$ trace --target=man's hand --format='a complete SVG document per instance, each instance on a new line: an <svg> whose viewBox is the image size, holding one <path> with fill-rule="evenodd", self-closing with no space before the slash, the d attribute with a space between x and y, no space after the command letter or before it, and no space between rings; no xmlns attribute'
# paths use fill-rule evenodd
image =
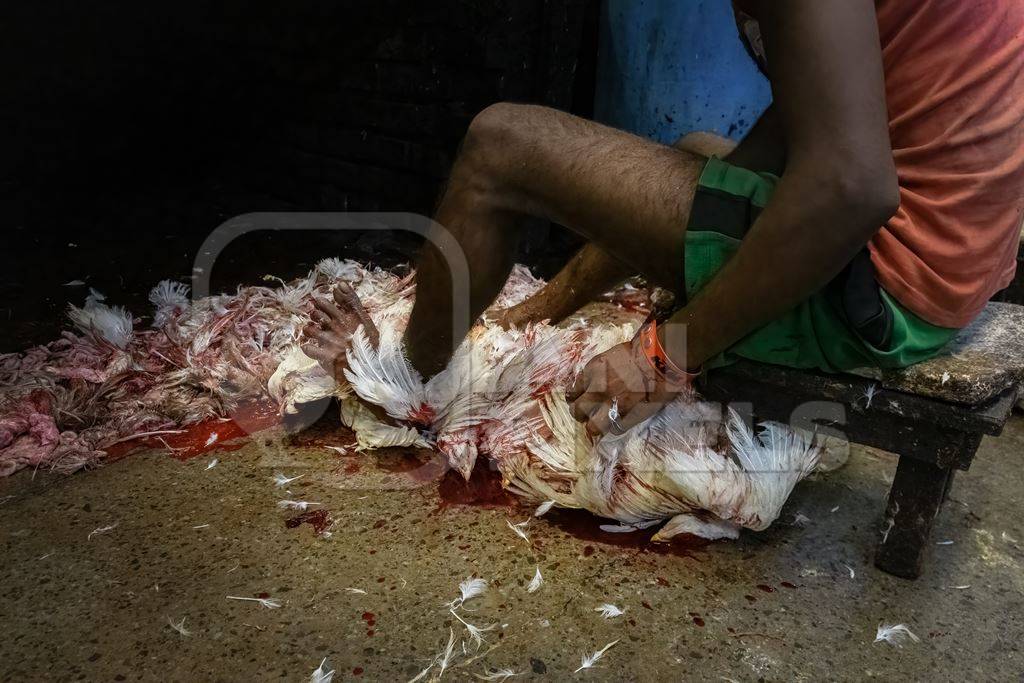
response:
<svg viewBox="0 0 1024 683"><path fill-rule="evenodd" d="M594 436L605 434L620 435L654 415L683 392L689 391L689 383L672 382L655 370L640 349L640 335L632 341L621 344L592 359L567 394L567 400L571 402L575 419L586 423L588 433Z"/></svg>
<svg viewBox="0 0 1024 683"><path fill-rule="evenodd" d="M345 382L344 370L347 366L346 350L351 336L361 324L369 340L375 348L379 343L379 332L372 320L365 310L354 290L346 283L341 283L333 291L334 304L314 299L313 322L303 330L305 337L310 341L301 348L306 355L319 361L324 369L339 382Z"/></svg>

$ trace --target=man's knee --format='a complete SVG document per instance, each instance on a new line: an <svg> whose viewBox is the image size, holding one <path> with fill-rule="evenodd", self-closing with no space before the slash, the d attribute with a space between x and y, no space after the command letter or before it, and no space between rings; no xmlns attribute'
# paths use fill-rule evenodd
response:
<svg viewBox="0 0 1024 683"><path fill-rule="evenodd" d="M489 185L500 176L504 165L512 162L517 148L516 141L522 139L524 127L528 126L529 106L509 103L497 103L489 106L476 115L471 122L464 137L452 175L452 181L458 182L463 181L475 186Z"/></svg>
<svg viewBox="0 0 1024 683"><path fill-rule="evenodd" d="M499 102L490 105L478 113L472 120L467 131L466 139L486 142L507 135L509 131L517 126L517 122L522 122L529 107L525 105L503 102Z"/></svg>

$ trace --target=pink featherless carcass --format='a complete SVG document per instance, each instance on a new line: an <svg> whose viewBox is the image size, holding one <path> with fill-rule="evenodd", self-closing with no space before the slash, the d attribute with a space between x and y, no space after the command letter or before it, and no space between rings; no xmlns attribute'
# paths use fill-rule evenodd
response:
<svg viewBox="0 0 1024 683"><path fill-rule="evenodd" d="M287 414L310 402L333 396L341 401L341 419L355 431L360 450L397 446L435 447L467 479L479 456L490 458L508 490L529 501L585 510L620 522L626 530L667 522L654 537L660 541L682 532L711 537L735 537L742 526L759 531L774 522L794 485L815 467L819 451L805 434L771 423L757 433L732 412L692 395L682 396L656 416L622 436L593 440L570 414L564 391L593 356L633 337L644 315L616 302L636 303L637 289L625 286L560 327L541 323L507 331L485 319L473 329L443 372L424 383L407 362L401 340L414 298L413 273L403 276L350 261L326 258L305 278L275 287L243 287L234 294L190 300L186 286L162 281L150 295L155 307L152 328L136 331L133 316L93 295L83 308L69 307L76 330L57 342L19 354L0 355L0 475L28 466L50 466L68 472L103 459L106 447L136 435L170 429L225 414L245 400L271 399ZM309 322L313 297L325 299L340 281L351 285L379 330L380 342L374 349L361 327L352 331L345 383L338 383L301 351L301 329ZM501 310L524 300L544 284L518 265L491 310ZM382 407L392 421L380 421L367 405Z"/></svg>

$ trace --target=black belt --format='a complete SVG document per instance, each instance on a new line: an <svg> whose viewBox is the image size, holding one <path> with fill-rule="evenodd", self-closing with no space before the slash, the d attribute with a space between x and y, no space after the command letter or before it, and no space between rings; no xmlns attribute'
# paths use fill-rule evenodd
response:
<svg viewBox="0 0 1024 683"><path fill-rule="evenodd" d="M868 249L865 246L827 287L834 288L840 298L841 306L849 324L865 342L879 350L888 350L891 342L893 323L893 313L891 308L885 304Z"/></svg>

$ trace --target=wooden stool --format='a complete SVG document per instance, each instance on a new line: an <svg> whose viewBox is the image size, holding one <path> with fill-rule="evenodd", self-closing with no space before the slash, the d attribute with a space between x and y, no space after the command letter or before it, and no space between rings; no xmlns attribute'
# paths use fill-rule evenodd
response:
<svg viewBox="0 0 1024 683"><path fill-rule="evenodd" d="M899 455L897 472L891 488L875 559L876 567L896 576L915 579L920 575L933 524L950 487L956 470L968 470L984 435L999 436L1018 398L1024 378L1024 306L991 302L978 319L956 337L939 357L900 371L867 370L853 375L799 371L744 361L709 373L702 391L710 400L751 405L757 421L775 421L804 428L826 427L840 431L852 442L876 447Z"/></svg>

